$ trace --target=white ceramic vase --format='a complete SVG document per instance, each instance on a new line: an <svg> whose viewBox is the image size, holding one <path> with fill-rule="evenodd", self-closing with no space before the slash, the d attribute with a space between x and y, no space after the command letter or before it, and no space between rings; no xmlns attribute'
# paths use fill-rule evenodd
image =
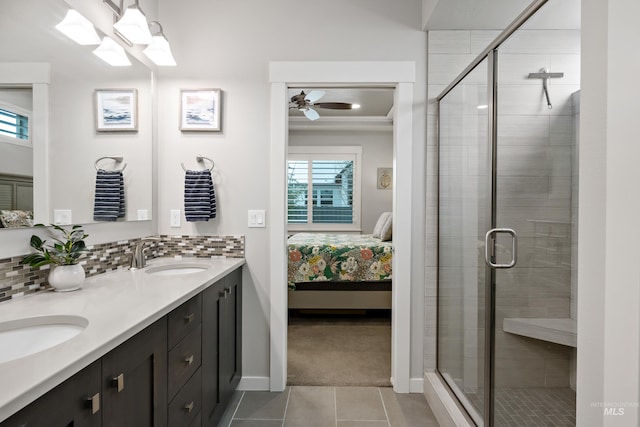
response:
<svg viewBox="0 0 640 427"><path fill-rule="evenodd" d="M74 265L61 265L55 266L49 274L48 281L51 286L54 290L59 292L74 291L80 288L85 278L85 272L82 265L76 264Z"/></svg>

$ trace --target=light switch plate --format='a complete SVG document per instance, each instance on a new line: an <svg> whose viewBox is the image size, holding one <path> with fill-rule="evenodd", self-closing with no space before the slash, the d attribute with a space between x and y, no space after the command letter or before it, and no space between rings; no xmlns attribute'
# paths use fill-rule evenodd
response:
<svg viewBox="0 0 640 427"><path fill-rule="evenodd" d="M68 225L72 224L72 211L70 210L56 209L54 211L54 224L57 225Z"/></svg>
<svg viewBox="0 0 640 427"><path fill-rule="evenodd" d="M262 228L266 227L266 214L265 210L248 210L248 227L253 228Z"/></svg>
<svg viewBox="0 0 640 427"><path fill-rule="evenodd" d="M181 211L178 209L172 209L170 212L170 227L180 227L181 225Z"/></svg>

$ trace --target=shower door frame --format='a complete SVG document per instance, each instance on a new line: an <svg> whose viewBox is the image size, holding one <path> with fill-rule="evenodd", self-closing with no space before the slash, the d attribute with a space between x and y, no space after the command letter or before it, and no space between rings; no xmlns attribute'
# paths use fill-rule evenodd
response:
<svg viewBox="0 0 640 427"><path fill-rule="evenodd" d="M436 130L438 165L437 176L440 177L440 102L483 61L487 58L488 118L488 136L490 155L490 160L488 181L490 198L489 230L496 228L497 200L496 186L497 180L497 146L498 142L497 125L498 109L497 105L498 93L498 50L501 44L520 28L541 8L550 0L535 0L462 71L436 98ZM494 385L495 375L494 362L495 330L495 289L496 269L485 266L484 344L483 367L484 390L483 411L480 415L484 426L489 427L494 425ZM439 352L436 350L436 373L451 395L467 413L468 419L474 419L470 409L463 404L439 370ZM440 219L438 215L437 228L438 226L437 238L438 244L437 265L440 266ZM437 274L438 294L440 294L440 272L438 267ZM440 334L439 321L436 326L436 336L438 341ZM440 206L440 185L438 185L438 206ZM440 311L439 302L435 308Z"/></svg>

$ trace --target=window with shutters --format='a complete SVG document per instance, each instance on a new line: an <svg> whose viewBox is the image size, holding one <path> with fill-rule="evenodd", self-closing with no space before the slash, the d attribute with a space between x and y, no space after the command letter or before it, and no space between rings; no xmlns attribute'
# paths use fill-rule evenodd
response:
<svg viewBox="0 0 640 427"><path fill-rule="evenodd" d="M27 111L17 107L7 104L0 104L0 141L12 143L20 145L31 145L30 130L30 113Z"/></svg>
<svg viewBox="0 0 640 427"><path fill-rule="evenodd" d="M360 169L361 147L296 147L289 147L287 178L288 192L288 229L294 231L306 230L317 231L360 231Z"/></svg>

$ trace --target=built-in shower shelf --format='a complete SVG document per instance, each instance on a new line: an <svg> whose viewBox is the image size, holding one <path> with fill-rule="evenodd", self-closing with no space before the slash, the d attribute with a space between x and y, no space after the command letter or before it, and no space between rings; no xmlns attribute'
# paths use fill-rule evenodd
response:
<svg viewBox="0 0 640 427"><path fill-rule="evenodd" d="M503 330L506 332L573 347L577 347L577 327L575 319L565 318L505 318L503 321Z"/></svg>

